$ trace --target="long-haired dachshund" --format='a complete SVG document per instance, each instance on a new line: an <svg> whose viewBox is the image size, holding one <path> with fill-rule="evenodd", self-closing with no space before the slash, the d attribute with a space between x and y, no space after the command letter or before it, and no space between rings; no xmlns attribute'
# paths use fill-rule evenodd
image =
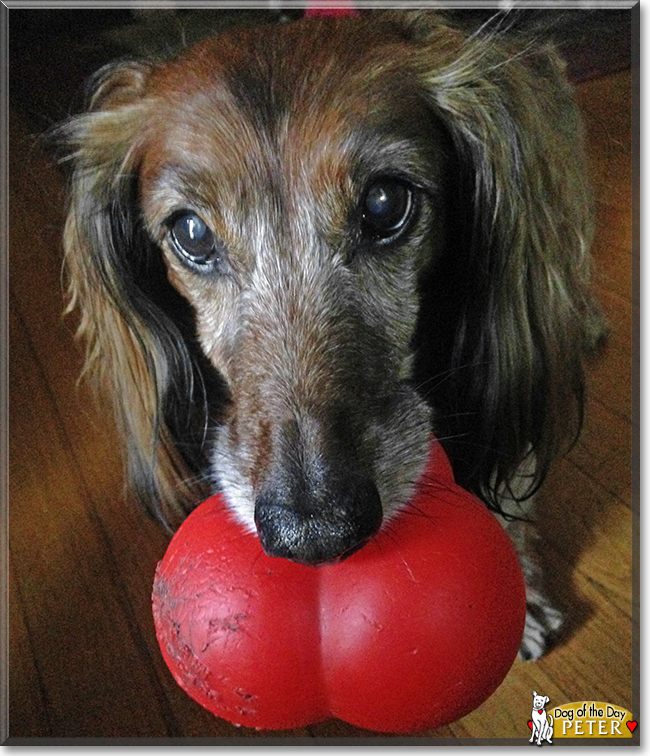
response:
<svg viewBox="0 0 650 756"><path fill-rule="evenodd" d="M579 430L583 398L583 361L597 328L597 309L589 290L591 214L579 120L560 62L552 50L514 41L493 23L472 34L453 28L435 12L372 12L356 17L320 17L232 32L204 40L171 61L118 62L98 72L89 111L65 124L63 132L73 169L71 206L64 236L72 308L79 308L89 367L113 398L134 489L148 510L171 528L209 494L220 491L244 525L257 531L265 551L314 566L352 554L406 503L423 468L432 430L448 450L458 481L495 509L523 517L528 510L517 505L538 490L552 459ZM516 540L529 583L529 613L522 655L539 657L563 621L540 589L540 578L520 532Z"/></svg>

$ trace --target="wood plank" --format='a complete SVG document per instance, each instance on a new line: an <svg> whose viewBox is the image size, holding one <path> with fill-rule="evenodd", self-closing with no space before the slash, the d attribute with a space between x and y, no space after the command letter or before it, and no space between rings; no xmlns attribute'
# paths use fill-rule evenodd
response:
<svg viewBox="0 0 650 756"><path fill-rule="evenodd" d="M35 733L40 733L44 736L49 736L51 731L48 692L36 663L32 639L29 635L25 622L23 602L15 578L16 570L10 566L9 581L9 657L12 661L9 671L9 728L12 735L19 737L24 736L28 737Z"/></svg>
<svg viewBox="0 0 650 756"><path fill-rule="evenodd" d="M631 482L631 438L629 422L593 397L589 403L581 436L569 455L569 459L587 475L611 494L631 504L628 493Z"/></svg>
<svg viewBox="0 0 650 756"><path fill-rule="evenodd" d="M88 491L83 489L68 455L61 425L43 384L43 375L30 349L28 336L14 312L10 317L12 352L10 417L20 414L23 426L33 429L28 439L13 430L10 442L10 547L16 568L14 577L23 599L25 621L50 702L51 735L65 736L145 735L153 731L168 731L157 686L144 667L136 630L122 611L120 589L110 580L113 567L85 505L90 504Z"/></svg>

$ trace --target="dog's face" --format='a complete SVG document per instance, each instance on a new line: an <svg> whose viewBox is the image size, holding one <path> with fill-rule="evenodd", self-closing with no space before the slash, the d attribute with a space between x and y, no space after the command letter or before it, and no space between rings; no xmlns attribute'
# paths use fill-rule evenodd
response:
<svg viewBox="0 0 650 756"><path fill-rule="evenodd" d="M514 54L498 33L470 35L450 27L434 13L386 12L360 17L316 19L233 32L204 41L171 62L119 64L101 72L89 112L65 125L64 134L74 162L72 202L65 233L71 300L81 311L80 331L88 343L88 365L107 382L127 444L131 478L141 499L160 520L172 523L217 489L247 526L256 528L266 551L313 565L333 561L357 549L408 500L427 458L433 405L435 432L447 445L458 481L497 505L503 485L531 451L536 455L530 490L539 483L564 434L579 415L586 324L594 311L588 287L589 214L575 111L556 59L547 51Z"/></svg>
<svg viewBox="0 0 650 756"><path fill-rule="evenodd" d="M430 425L428 408L411 385L413 336L418 309L418 278L442 245L445 225L443 140L394 43L378 46L375 39L349 46L348 40L311 35L297 25L269 31L208 40L184 58L158 70L148 85L158 105L143 152L140 177L141 203L147 229L164 253L171 282L193 307L201 349L226 382L230 403L214 439L213 472L228 501L246 524L257 527L267 551L311 563L331 560L358 548L408 497L426 459Z"/></svg>

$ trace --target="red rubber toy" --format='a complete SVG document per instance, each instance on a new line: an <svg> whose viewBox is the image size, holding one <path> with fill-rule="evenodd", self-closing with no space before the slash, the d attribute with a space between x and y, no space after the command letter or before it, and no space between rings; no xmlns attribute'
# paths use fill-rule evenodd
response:
<svg viewBox="0 0 650 756"><path fill-rule="evenodd" d="M256 536L245 532L217 495L207 500L188 517L172 540L164 559L158 564L153 591L153 610L158 640L166 662L179 685L202 706L232 723L263 729L282 729L304 726L332 717L375 731L398 733L423 731L454 721L476 708L498 687L511 667L521 641L525 617L525 592L521 569L508 537L484 505L456 484L441 446L434 440L428 464L412 502L382 529L366 546L338 565L309 567L265 555Z"/></svg>

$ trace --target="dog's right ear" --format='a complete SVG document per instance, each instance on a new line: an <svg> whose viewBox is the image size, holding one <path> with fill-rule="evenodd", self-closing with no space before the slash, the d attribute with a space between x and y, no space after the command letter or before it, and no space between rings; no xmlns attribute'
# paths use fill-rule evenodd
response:
<svg viewBox="0 0 650 756"><path fill-rule="evenodd" d="M71 118L56 129L53 140L63 153L61 162L71 167L70 201L64 239L67 271L69 275L70 310L78 305L82 311L82 332L87 336L93 336L100 323L95 317L97 310L93 301L99 291L105 291L114 306L119 307L122 299L115 261L120 252L117 229L106 223L119 207L122 223L121 236L126 233L126 214L133 197L133 179L136 174L141 145L146 137L142 125L147 123L148 103L145 96L146 80L149 67L140 63L120 63L107 66L100 70L89 84L89 104L87 113Z"/></svg>
<svg viewBox="0 0 650 756"><path fill-rule="evenodd" d="M140 62L122 62L110 64L99 70L88 84L88 107L86 113L71 118L56 129L55 138L65 149L64 159L73 162L75 172L75 185L79 172L87 173L90 187L97 189L101 186L108 188L106 177L118 178L132 168L139 145L146 137L147 114L152 106L146 96L146 84L152 65Z"/></svg>
<svg viewBox="0 0 650 756"><path fill-rule="evenodd" d="M179 451L175 433L167 421L167 404L192 402L201 416L196 424L203 426L204 401L196 400L196 369L175 323L157 306L148 288L167 284L159 253L143 229L138 200L138 171L151 120L153 101L146 88L153 65L137 62L124 62L104 67L92 81L88 112L67 121L57 129L54 140L64 148L63 162L71 166L70 204L64 234L65 258L69 298L68 311L77 309L80 316L78 334L86 343L86 370L114 400L118 429L127 441L130 479L142 502L159 521L175 524L202 497L188 482L196 472ZM170 398L170 385L177 394Z"/></svg>

